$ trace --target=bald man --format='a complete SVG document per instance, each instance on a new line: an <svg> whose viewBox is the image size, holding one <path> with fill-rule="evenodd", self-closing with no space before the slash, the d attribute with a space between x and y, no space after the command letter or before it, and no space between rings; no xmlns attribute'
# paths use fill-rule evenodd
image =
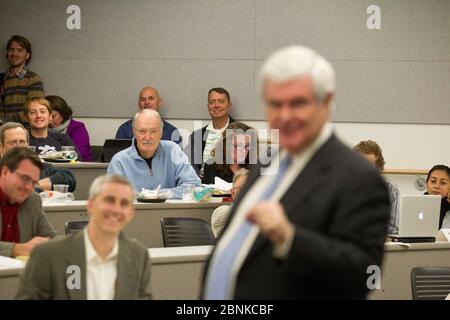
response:
<svg viewBox="0 0 450 320"><path fill-rule="evenodd" d="M157 89L152 87L145 87L140 91L139 96L138 105L140 110L151 109L159 112L162 100ZM172 141L181 146L182 138L177 128L168 122L164 120L162 120L164 124L163 134L161 140L167 140ZM133 139L132 119L130 119L121 125L117 131L115 138L118 139Z"/></svg>

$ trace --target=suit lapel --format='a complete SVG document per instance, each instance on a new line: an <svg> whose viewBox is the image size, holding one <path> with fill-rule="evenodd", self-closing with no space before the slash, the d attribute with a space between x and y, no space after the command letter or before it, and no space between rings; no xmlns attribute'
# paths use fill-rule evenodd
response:
<svg viewBox="0 0 450 320"><path fill-rule="evenodd" d="M133 260L130 248L128 248L128 245L121 234L119 238L118 268L117 271L116 288L115 299L118 300L132 299L135 295L135 284L137 283L134 278L138 275L138 271Z"/></svg>
<svg viewBox="0 0 450 320"><path fill-rule="evenodd" d="M327 151L327 146L333 139L333 135L330 140L326 142L324 146L313 156L282 197L280 201L290 221L295 221L297 217L298 211L301 206L302 202L316 190L317 190L325 178L330 167L330 162L326 158L330 156ZM258 252L267 245L271 245L268 239L259 233L245 261L249 260Z"/></svg>
<svg viewBox="0 0 450 320"><path fill-rule="evenodd" d="M84 240L84 230L74 235L67 252L66 257L67 267L73 265L79 267L81 272L81 289L68 289L71 300L87 300L87 295L86 264L86 260ZM68 278L72 274L65 273L66 279L65 277L66 283Z"/></svg>
<svg viewBox="0 0 450 320"><path fill-rule="evenodd" d="M23 204L19 206L19 207L17 219L18 221L20 238L20 242L26 242L32 239L32 216L23 208Z"/></svg>

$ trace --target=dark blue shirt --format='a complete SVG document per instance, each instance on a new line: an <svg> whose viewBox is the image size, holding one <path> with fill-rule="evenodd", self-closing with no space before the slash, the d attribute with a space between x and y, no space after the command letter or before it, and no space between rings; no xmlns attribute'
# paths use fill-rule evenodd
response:
<svg viewBox="0 0 450 320"><path fill-rule="evenodd" d="M179 134L178 129L163 119L164 126L163 124L163 134L161 140L165 140L172 141L179 145L181 147L180 143L182 142L182 138L180 132ZM116 134L115 139L133 139L132 120L128 120L119 127Z"/></svg>

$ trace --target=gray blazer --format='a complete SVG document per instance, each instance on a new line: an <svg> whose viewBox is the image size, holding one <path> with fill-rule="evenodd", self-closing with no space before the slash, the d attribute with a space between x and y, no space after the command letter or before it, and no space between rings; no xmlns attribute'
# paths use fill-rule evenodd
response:
<svg viewBox="0 0 450 320"><path fill-rule="evenodd" d="M31 253L25 269L22 274L16 299L26 299L87 300L86 285L86 257L83 231L80 232L56 239L35 247ZM151 299L152 295L150 287L150 277L151 263L147 249L137 241L128 239L122 234L119 238L119 247L116 284L115 285L115 299ZM80 288L68 289L68 283L73 284L74 271L67 270L69 266L78 266L80 270Z"/></svg>
<svg viewBox="0 0 450 320"><path fill-rule="evenodd" d="M58 234L48 220L42 207L41 199L37 193L33 192L20 206L18 214L18 221L20 236L20 243L24 243L30 241L34 236L48 237L52 238ZM4 242L0 241L0 256L11 256L14 244L11 242ZM2 228L2 220L0 214L0 238L1 240Z"/></svg>

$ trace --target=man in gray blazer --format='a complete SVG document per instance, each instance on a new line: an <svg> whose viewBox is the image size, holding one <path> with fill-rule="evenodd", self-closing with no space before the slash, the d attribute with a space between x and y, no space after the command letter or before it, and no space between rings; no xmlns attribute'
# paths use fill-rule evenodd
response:
<svg viewBox="0 0 450 320"><path fill-rule="evenodd" d="M88 226L82 231L47 243L39 246L34 249L23 273L16 299L63 299L86 300L134 299L151 299L150 280L150 274L151 262L146 248L138 242L126 238L121 232L134 216L134 191L125 177L114 175L104 175L95 179L91 186L87 206L90 219Z"/></svg>
<svg viewBox="0 0 450 320"><path fill-rule="evenodd" d="M3 256L13 257L25 255L29 255L30 251L38 244L45 242L50 238L54 237L57 233L47 219L43 211L40 197L34 192L34 188L38 181L42 167L42 163L38 156L27 148L22 147L18 147L5 152L0 161L0 209L1 213L0 226L0 255Z"/></svg>

